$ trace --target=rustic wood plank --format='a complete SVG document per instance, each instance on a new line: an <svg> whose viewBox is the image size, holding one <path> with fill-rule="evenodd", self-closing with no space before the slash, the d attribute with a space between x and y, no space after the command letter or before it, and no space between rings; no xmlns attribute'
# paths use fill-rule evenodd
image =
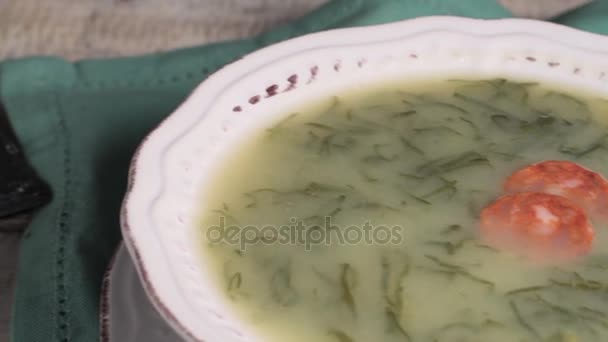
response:
<svg viewBox="0 0 608 342"><path fill-rule="evenodd" d="M0 233L14 233L22 231L28 223L30 218L30 214L20 214L22 215L17 215L5 218L0 219Z"/></svg>
<svg viewBox="0 0 608 342"><path fill-rule="evenodd" d="M8 341L10 317L10 312L12 301L12 294L14 290L14 284L17 262L17 257L19 249L19 241L21 237L21 233L0 233L0 341Z"/></svg>

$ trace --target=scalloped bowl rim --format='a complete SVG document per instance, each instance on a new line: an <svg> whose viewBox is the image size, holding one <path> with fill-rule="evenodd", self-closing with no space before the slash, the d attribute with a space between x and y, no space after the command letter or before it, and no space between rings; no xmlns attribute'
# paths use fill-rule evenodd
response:
<svg viewBox="0 0 608 342"><path fill-rule="evenodd" d="M522 19L498 19L488 20L453 17L425 17L381 25L333 30L299 37L266 47L224 67L203 81L179 107L143 140L133 158L129 175L129 183L121 214L121 226L124 239L147 294L158 311L184 339L192 341L258 341L262 339L235 316L206 272L202 255L193 239L196 229L195 202L200 200L200 192L213 176L210 171L211 160L220 160L223 151L237 145L239 138L266 125L285 113L285 109L312 98L317 98L329 92L347 89L348 81L367 85L407 76L413 79L465 74L480 78L499 75L525 79L539 79L602 94L608 93L608 47L608 38L556 24Z"/></svg>

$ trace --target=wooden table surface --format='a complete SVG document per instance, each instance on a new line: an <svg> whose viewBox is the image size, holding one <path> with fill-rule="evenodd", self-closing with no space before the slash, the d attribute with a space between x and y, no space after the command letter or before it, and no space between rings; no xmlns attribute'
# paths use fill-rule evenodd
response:
<svg viewBox="0 0 608 342"><path fill-rule="evenodd" d="M293 19L325 2L327 0L109 0L105 1L93 0L0 0L0 60L33 55L57 55L72 60L76 59L134 55L167 50L222 40L249 36ZM0 342L8 341L8 326L10 318L10 308L16 270L20 233L0 233ZM557 5L567 7L584 0L499 0L503 5L515 8L514 12L522 16L541 16L544 11L554 12ZM23 226L24 218L0 221L0 231L8 227Z"/></svg>

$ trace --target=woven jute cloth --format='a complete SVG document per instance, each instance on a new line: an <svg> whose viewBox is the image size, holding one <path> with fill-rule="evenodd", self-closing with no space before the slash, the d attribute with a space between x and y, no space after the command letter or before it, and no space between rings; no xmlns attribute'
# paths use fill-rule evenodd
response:
<svg viewBox="0 0 608 342"><path fill-rule="evenodd" d="M196 45L220 40L247 37L300 16L328 0L0 0L0 59L13 58L34 55L58 55L72 60L86 58L135 55ZM504 6L510 9L518 16L538 18L551 16L591 0L497 0Z"/></svg>
<svg viewBox="0 0 608 342"><path fill-rule="evenodd" d="M246 37L290 20L307 12L325 2L327 0L0 0L0 59L11 58L33 55L56 55L74 59L134 55L196 45L221 40Z"/></svg>

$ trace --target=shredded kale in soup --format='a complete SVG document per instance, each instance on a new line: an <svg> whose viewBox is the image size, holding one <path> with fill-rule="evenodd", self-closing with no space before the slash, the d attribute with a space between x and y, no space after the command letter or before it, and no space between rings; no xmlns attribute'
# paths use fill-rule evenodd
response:
<svg viewBox="0 0 608 342"><path fill-rule="evenodd" d="M606 101L538 84L498 80L454 80L389 85L330 97L287 114L271 127L253 137L218 168L215 185L204 194L212 210L202 212L202 242L205 246L204 258L217 275L217 281L238 317L267 341L373 342L418 342L608 341L608 226L600 219L592 218L595 236L590 253L567 262L546 264L488 245L479 236L479 219L482 209L503 194L503 181L521 167L547 160L569 161L608 176Z"/></svg>

